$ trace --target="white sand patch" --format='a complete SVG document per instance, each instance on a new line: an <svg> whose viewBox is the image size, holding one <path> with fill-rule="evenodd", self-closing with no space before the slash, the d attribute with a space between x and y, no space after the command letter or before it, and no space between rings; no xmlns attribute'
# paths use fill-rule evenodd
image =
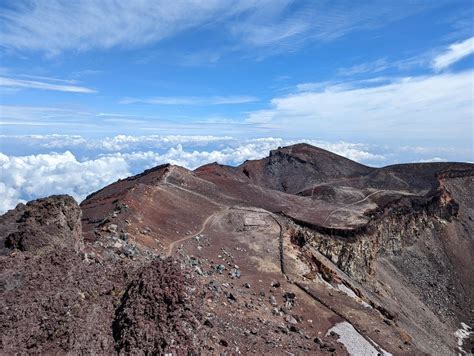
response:
<svg viewBox="0 0 474 356"><path fill-rule="evenodd" d="M457 330L454 334L456 336L457 340L458 348L459 352L458 354L459 356L464 355L468 355L468 354L463 348L464 340L468 338L473 332L471 327L466 324L462 322L461 324L461 328Z"/></svg>
<svg viewBox="0 0 474 356"><path fill-rule="evenodd" d="M327 331L326 336L328 336L332 331L339 335L338 342L344 345L350 355L355 356L378 356L380 353L375 347L360 334L359 334L351 324L347 322L342 322L335 325ZM385 356L391 356L392 354L387 352L374 343L381 351Z"/></svg>

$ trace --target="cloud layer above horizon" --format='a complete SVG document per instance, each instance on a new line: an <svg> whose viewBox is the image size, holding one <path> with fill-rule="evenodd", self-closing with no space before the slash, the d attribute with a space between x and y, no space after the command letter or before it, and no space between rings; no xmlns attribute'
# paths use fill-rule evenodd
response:
<svg viewBox="0 0 474 356"><path fill-rule="evenodd" d="M81 136L57 135L29 135L27 136L1 136L2 141L12 146L21 146L23 151L29 153L19 156L0 153L0 170L2 174L0 185L0 213L12 208L18 203L54 194L70 194L79 202L89 194L117 180L137 173L160 164L169 163L193 169L207 163L215 162L231 165L237 165L248 159L259 159L267 156L270 150L297 143L304 142L317 146L361 163L374 166L379 166L398 162L401 156L410 153L415 160L428 162L447 160L436 155L450 156L453 152L446 150L415 147L402 147L391 149L358 143L340 142L328 142L308 139L290 140L269 137L243 140L227 136L181 136L177 135L165 136L129 136L123 135L102 139L87 139Z"/></svg>
<svg viewBox="0 0 474 356"><path fill-rule="evenodd" d="M0 213L12 208L18 203L53 194L70 194L80 202L87 195L117 180L140 172L148 168L165 163L171 163L192 169L204 164L216 161L223 164L237 165L248 159L257 159L266 156L270 150L282 145L296 143L276 138L255 139L241 142L230 137L178 136L161 137L157 136L140 137L126 136L119 136L104 140L90 141L78 136L39 136L9 137L8 140L22 144L29 143L36 151L40 147L45 151L54 150L58 153L41 153L22 156L10 156L0 153L0 169L2 173L2 180L0 184ZM332 144L323 142L309 141L355 160L368 162L382 160L383 156L370 153L364 145L340 142Z"/></svg>

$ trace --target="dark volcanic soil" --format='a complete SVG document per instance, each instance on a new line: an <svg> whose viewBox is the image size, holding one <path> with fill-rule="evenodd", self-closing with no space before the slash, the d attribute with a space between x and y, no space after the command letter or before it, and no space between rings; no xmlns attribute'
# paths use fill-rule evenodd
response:
<svg viewBox="0 0 474 356"><path fill-rule="evenodd" d="M395 165L378 169L367 167L315 147L302 144L271 151L270 157L233 167L211 164L192 171L166 164L110 185L88 197L79 207L69 196L54 196L21 205L0 217L0 354L214 354L225 353L280 354L412 354L455 355L470 352L469 327L474 325L474 276L472 269L474 245L474 165L461 163Z"/></svg>

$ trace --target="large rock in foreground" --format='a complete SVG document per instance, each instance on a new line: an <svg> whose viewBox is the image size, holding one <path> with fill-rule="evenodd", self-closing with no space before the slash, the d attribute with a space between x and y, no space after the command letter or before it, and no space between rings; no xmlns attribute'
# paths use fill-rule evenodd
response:
<svg viewBox="0 0 474 356"><path fill-rule="evenodd" d="M0 246L5 253L9 249L17 249L23 251L34 252L41 249L50 248L70 248L78 252L83 248L83 242L81 228L81 210L76 201L71 196L65 195L57 195L28 202L26 205L20 204L14 209L0 217Z"/></svg>

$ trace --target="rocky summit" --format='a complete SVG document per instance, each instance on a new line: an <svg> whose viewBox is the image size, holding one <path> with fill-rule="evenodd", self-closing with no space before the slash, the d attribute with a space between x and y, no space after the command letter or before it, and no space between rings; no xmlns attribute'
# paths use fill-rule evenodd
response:
<svg viewBox="0 0 474 356"><path fill-rule="evenodd" d="M378 355L460 355L474 352L474 342L471 329L474 324L474 220L474 165L465 163L419 163L370 168L316 147L300 144L271 151L268 157L233 167L212 163L192 171L178 166L162 165L110 185L88 196L79 206L70 196L53 196L20 205L0 217L0 354L249 354Z"/></svg>

